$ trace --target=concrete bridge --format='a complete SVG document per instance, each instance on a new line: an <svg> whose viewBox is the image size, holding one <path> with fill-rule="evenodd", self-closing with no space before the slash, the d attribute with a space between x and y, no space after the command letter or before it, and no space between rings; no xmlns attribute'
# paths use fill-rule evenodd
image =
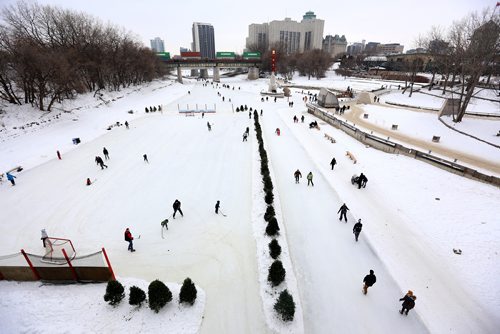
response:
<svg viewBox="0 0 500 334"><path fill-rule="evenodd" d="M177 68L177 80L182 84L182 74L181 70L184 69L200 70L200 77L204 78L208 78L208 73L207 69L212 68L213 70L213 82L220 82L220 68L230 68L234 69L239 68L248 68L248 79L254 80L259 78L259 68L262 64L261 59L172 59L170 60L163 60L163 62L167 68Z"/></svg>

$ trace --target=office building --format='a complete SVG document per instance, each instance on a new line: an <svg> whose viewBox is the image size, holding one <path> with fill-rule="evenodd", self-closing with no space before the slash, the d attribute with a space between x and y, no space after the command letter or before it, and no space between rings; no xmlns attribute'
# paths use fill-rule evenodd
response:
<svg viewBox="0 0 500 334"><path fill-rule="evenodd" d="M150 41L151 49L155 52L165 52L164 46L164 42L161 38L157 37L151 40Z"/></svg>
<svg viewBox="0 0 500 334"><path fill-rule="evenodd" d="M191 50L194 52L200 52L202 58L215 59L215 46L214 29L211 24L205 23L194 22L192 28L193 41Z"/></svg>
<svg viewBox="0 0 500 334"><path fill-rule="evenodd" d="M246 49L252 49L267 50L272 46L279 45L283 47L288 54L298 52L302 52L314 49L322 49L324 20L317 19L315 13L310 11L305 14L300 22L294 21L289 18L280 21L275 20L268 23L258 24L253 24L249 25L249 33L246 42Z"/></svg>

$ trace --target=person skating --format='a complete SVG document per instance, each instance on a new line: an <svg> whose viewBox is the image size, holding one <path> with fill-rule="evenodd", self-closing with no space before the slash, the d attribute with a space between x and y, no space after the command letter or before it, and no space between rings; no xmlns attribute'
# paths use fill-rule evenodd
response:
<svg viewBox="0 0 500 334"><path fill-rule="evenodd" d="M100 156L96 156L95 160L97 165L98 165L102 168L100 169L104 169L104 167L108 168L108 166L104 164L104 163L101 157Z"/></svg>
<svg viewBox="0 0 500 334"><path fill-rule="evenodd" d="M207 120L207 125L208 131L211 131L211 125Z"/></svg>
<svg viewBox="0 0 500 334"><path fill-rule="evenodd" d="M301 117L301 122L304 123L305 118L303 114Z"/></svg>
<svg viewBox="0 0 500 334"><path fill-rule="evenodd" d="M297 169L294 173L294 175L296 183L297 185L299 182L299 178L303 177L302 176L302 175L299 169Z"/></svg>
<svg viewBox="0 0 500 334"><path fill-rule="evenodd" d="M17 177L11 174L9 173L11 172L7 172L6 174L8 181L10 181L12 185L13 186L17 185L16 184L14 179Z"/></svg>
<svg viewBox="0 0 500 334"><path fill-rule="evenodd" d="M42 229L41 232L41 238L43 245L44 249L46 246L46 241L48 237L48 235L45 229Z"/></svg>
<svg viewBox="0 0 500 334"><path fill-rule="evenodd" d="M248 135L248 133L246 132L244 132L243 137L243 142L247 141Z"/></svg>
<svg viewBox="0 0 500 334"><path fill-rule="evenodd" d="M330 163L331 167L331 170L334 170L334 167L337 163L335 158L333 157Z"/></svg>
<svg viewBox="0 0 500 334"><path fill-rule="evenodd" d="M353 228L353 232L355 236L355 240L357 243L359 235L362 229L362 225L361 220L360 218L356 224L355 224Z"/></svg>
<svg viewBox="0 0 500 334"><path fill-rule="evenodd" d="M129 228L126 228L124 235L125 239L129 244L128 246L128 250L132 252L135 252L135 249L133 247L133 239L134 239L130 232Z"/></svg>
<svg viewBox="0 0 500 334"><path fill-rule="evenodd" d="M61 160L62 159L61 154L59 150L57 150L57 153L56 151L58 159Z"/></svg>
<svg viewBox="0 0 500 334"><path fill-rule="evenodd" d="M313 176L312 172L309 172L307 176L308 184L307 184L309 187L310 183L313 187L314 185L313 180Z"/></svg>
<svg viewBox="0 0 500 334"><path fill-rule="evenodd" d="M366 187L366 184L368 180L366 176L365 176L362 172L359 177L360 181L360 186L364 188Z"/></svg>
<svg viewBox="0 0 500 334"><path fill-rule="evenodd" d="M143 154L143 158L144 162L148 163L149 165L149 163L148 159L147 154Z"/></svg>
<svg viewBox="0 0 500 334"><path fill-rule="evenodd" d="M363 288L363 292L366 296L367 292L367 289L375 284L376 280L376 277L373 270L370 270L370 274L365 276L363 280L364 284Z"/></svg>
<svg viewBox="0 0 500 334"><path fill-rule="evenodd" d="M103 149L103 153L106 160L110 159L109 158L109 154L108 150L104 147Z"/></svg>
<svg viewBox="0 0 500 334"><path fill-rule="evenodd" d="M415 297L410 289L407 294L399 300L404 302L402 304L402 309L399 311L401 315L402 314L408 315L409 310L413 309L415 306L416 295Z"/></svg>
<svg viewBox="0 0 500 334"><path fill-rule="evenodd" d="M218 199L215 205L215 212L217 215L220 207L220 202Z"/></svg>
<svg viewBox="0 0 500 334"><path fill-rule="evenodd" d="M124 123L126 127L126 129L129 129L129 125L128 121L124 121L126 122Z"/></svg>
<svg viewBox="0 0 500 334"><path fill-rule="evenodd" d="M339 214L340 212L340 217L339 219L341 222L342 218L343 217L344 217L346 224L347 222L346 212L350 209L346 206L345 202L340 208L338 211Z"/></svg>
<svg viewBox="0 0 500 334"><path fill-rule="evenodd" d="M245 133L246 132L248 136L249 134L249 127L246 127Z"/></svg>
<svg viewBox="0 0 500 334"><path fill-rule="evenodd" d="M177 199L176 199L173 204L174 214L173 212L173 217L175 220L175 215L177 211L179 211L182 217L183 215L183 213L181 209L181 202Z"/></svg>

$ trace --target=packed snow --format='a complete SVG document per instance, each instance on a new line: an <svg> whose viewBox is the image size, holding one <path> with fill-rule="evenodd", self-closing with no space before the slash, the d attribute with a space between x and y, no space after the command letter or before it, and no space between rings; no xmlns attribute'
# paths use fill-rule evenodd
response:
<svg viewBox="0 0 500 334"><path fill-rule="evenodd" d="M262 102L258 92L267 88L267 80L248 81L242 76L222 80L232 88L204 86L202 81L185 80L183 85L167 80L98 97L84 96L48 114L25 108L8 108L8 114L0 115L6 127L0 133L1 172L22 165L26 170L16 174L16 187L4 181L0 187L0 233L6 237L0 247L0 254L10 254L22 249L42 255L39 231L45 227L51 236L71 238L79 254L87 254L105 246L116 274L128 285L160 279L173 289L189 276L202 292L194 308L185 312L174 302L165 312L176 319L160 326L167 332L235 333L248 332L316 333L405 332L494 333L500 324L500 303L496 297L500 240L500 221L495 209L500 201L499 188L470 180L407 157L387 154L367 147L342 132L320 121L321 132L307 126L315 118L307 113L300 94L294 91L292 109L285 100ZM66 331L64 326L75 317L67 304L60 302L66 295L86 306L78 309L82 322L71 323L76 332L88 332L84 319L92 319L98 328L112 332L150 332L160 329L156 314L145 308L137 312L124 304L115 310L103 303L104 285L47 286L36 283L0 282L3 297L0 306L0 323L8 324L6 333L33 331L42 333ZM236 107L245 104L264 113L260 120L273 174L282 242L288 247L286 287L297 302L296 318L292 324L282 323L271 310L275 298L267 284L267 238L258 221L263 212L253 120L247 112L234 113ZM178 113L178 108L187 105L216 105L217 113L189 117ZM401 108L400 124L422 123L421 129L439 122L435 117L416 118L410 111ZM416 306L407 317L399 314L400 299L410 288L417 295ZM338 86L368 89L381 83L339 77ZM110 152L109 168L102 170L93 162L96 155L102 155L103 146ZM363 171L370 181L363 190L351 185L350 177ZM373 268L378 282L362 295L362 279ZM126 226L132 230L136 252L129 254L122 236ZM355 243L351 225L360 218L364 224L359 241ZM378 122L392 122L394 114L372 110ZM344 202L349 208L347 224L339 221L337 211ZM180 199L184 215L171 218L173 200ZM160 222L170 217L169 229L162 240ZM144 107L163 105L163 112L145 114ZM299 185L294 182L293 173L298 167L304 176ZM312 170L315 187L306 186L305 175ZM218 199L226 217L213 213ZM305 116L305 123L293 124L292 115ZM241 142L246 126L252 131L248 142ZM334 155L339 163L332 172L328 163ZM347 150L357 157L355 165L344 155ZM335 145L324 139L324 132L337 139ZM53 312L42 321L35 313L45 314L48 308ZM18 127L34 121L41 123L22 130ZM467 150L472 143L467 141L456 149ZM71 138L82 138L81 145L72 145ZM331 88L329 80L313 80ZM461 248L462 255L453 254L453 248ZM118 125L128 120L130 129ZM281 136L275 136L275 128L281 128ZM96 182L86 187L87 177ZM62 152L62 160L57 160L56 151ZM147 152L149 164L141 158ZM496 159L495 151L486 158Z"/></svg>

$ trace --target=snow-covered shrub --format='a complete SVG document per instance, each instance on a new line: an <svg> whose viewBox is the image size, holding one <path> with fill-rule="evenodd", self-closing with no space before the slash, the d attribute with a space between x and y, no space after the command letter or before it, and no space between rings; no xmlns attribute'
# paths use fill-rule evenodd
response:
<svg viewBox="0 0 500 334"><path fill-rule="evenodd" d="M186 278L184 281L180 291L179 298L179 302L182 303L184 302L193 305L196 299L197 295L197 290L194 283L192 282L190 278Z"/></svg>
<svg viewBox="0 0 500 334"><path fill-rule="evenodd" d="M273 259L277 259L278 257L281 253L281 247L276 239L274 239L269 243L268 247L269 246L270 255Z"/></svg>
<svg viewBox="0 0 500 334"><path fill-rule="evenodd" d="M289 294L287 290L285 288L285 290L281 292L279 297L277 301L274 306L275 311L281 316L282 320L287 321L292 321L294 318L295 308L295 304L293 298L293 296Z"/></svg>
<svg viewBox="0 0 500 334"><path fill-rule="evenodd" d="M154 312L158 313L160 309L164 307L166 304L172 300L172 294L168 287L160 280L156 280L151 282L148 288L148 296L149 306Z"/></svg>
<svg viewBox="0 0 500 334"><path fill-rule="evenodd" d="M268 222L266 229L266 234L269 236L274 236L278 234L280 229L276 218L272 216Z"/></svg>
<svg viewBox="0 0 500 334"><path fill-rule="evenodd" d="M110 304L110 305L115 306L120 303L123 298L125 297L124 288L122 284L119 281L113 280L108 282L106 289L106 292L104 296L104 300Z"/></svg>
<svg viewBox="0 0 500 334"><path fill-rule="evenodd" d="M144 291L138 287L136 286L131 286L129 290L129 304L132 305L137 305L140 307L145 300L146 299L146 295Z"/></svg>
<svg viewBox="0 0 500 334"><path fill-rule="evenodd" d="M271 284L273 286L278 286L285 279L286 271L283 266L281 261L277 260L275 260L271 265L269 268L268 280Z"/></svg>

